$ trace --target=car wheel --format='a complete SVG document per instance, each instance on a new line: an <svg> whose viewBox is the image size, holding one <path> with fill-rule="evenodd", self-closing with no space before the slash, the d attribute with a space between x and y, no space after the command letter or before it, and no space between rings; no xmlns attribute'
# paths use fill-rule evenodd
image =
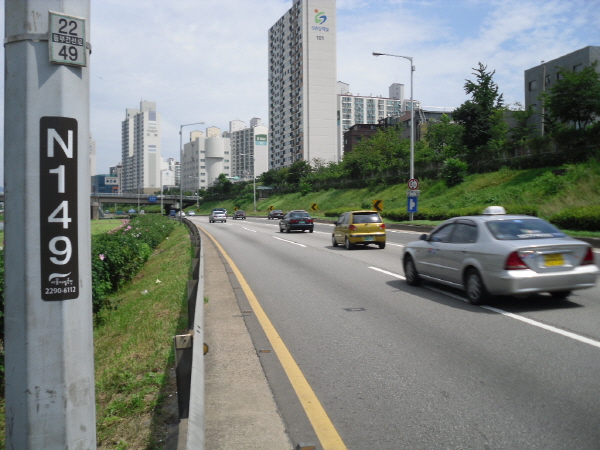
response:
<svg viewBox="0 0 600 450"><path fill-rule="evenodd" d="M476 269L469 269L466 274L465 279L465 288L467 296L468 301L472 304L476 305L480 304L488 298L488 294L482 279L479 273Z"/></svg>
<svg viewBox="0 0 600 450"><path fill-rule="evenodd" d="M350 250L354 248L356 246L350 242L347 236L345 239L345 245L346 249Z"/></svg>
<svg viewBox="0 0 600 450"><path fill-rule="evenodd" d="M313 233L314 229L312 228L310 228L309 231L311 233Z"/></svg>
<svg viewBox="0 0 600 450"><path fill-rule="evenodd" d="M384 242L380 243L378 243L378 245L380 249L384 249L386 247L386 243Z"/></svg>
<svg viewBox="0 0 600 450"><path fill-rule="evenodd" d="M335 240L335 235L332 234L332 243L333 247L338 247L339 244L338 243L336 239Z"/></svg>
<svg viewBox="0 0 600 450"><path fill-rule="evenodd" d="M287 233L290 233L291 232L291 228L290 230L289 224L286 228Z"/></svg>
<svg viewBox="0 0 600 450"><path fill-rule="evenodd" d="M557 291L555 292L551 292L550 295L555 299L566 299L571 293L571 291Z"/></svg>
<svg viewBox="0 0 600 450"><path fill-rule="evenodd" d="M407 256L404 260L404 267L403 267L407 284L411 286L417 286L421 284L421 280L415 266L414 261L411 256Z"/></svg>
<svg viewBox="0 0 600 450"><path fill-rule="evenodd" d="M280 225L279 230L279 232L282 233L284 232L283 227L282 229Z"/></svg>

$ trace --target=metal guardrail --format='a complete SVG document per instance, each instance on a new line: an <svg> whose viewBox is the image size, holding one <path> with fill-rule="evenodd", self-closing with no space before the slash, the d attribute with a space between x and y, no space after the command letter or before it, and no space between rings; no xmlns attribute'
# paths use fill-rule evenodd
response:
<svg viewBox="0 0 600 450"><path fill-rule="evenodd" d="M192 279L188 281L187 288L188 320L188 334L174 336L175 366L180 426L178 449L203 450L205 441L204 418L204 388L205 380L204 361L203 357L207 349L204 342L204 254L199 230L197 226L187 219L182 219L190 231L190 236L195 255L192 261Z"/></svg>

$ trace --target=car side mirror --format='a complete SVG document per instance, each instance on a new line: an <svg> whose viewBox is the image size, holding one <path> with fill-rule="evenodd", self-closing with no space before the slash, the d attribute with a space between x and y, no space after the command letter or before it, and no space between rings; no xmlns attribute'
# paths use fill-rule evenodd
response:
<svg viewBox="0 0 600 450"><path fill-rule="evenodd" d="M427 241L428 239L428 235L426 234L422 234L419 239L422 240Z"/></svg>

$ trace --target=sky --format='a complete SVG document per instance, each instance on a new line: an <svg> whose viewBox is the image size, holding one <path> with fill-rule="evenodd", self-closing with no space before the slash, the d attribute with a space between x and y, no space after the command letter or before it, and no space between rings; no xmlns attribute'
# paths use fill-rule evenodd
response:
<svg viewBox="0 0 600 450"><path fill-rule="evenodd" d="M127 108L139 108L141 100L155 102L162 119L162 157L179 159L179 125L202 122L206 125L184 128L184 143L190 131L215 126L226 132L231 120L243 120L248 126L251 118L259 116L268 127L268 30L293 4L292 0L92 0L89 25L92 54L89 60L90 80L90 130L97 147L97 173L108 173L109 167L121 161L121 126ZM457 107L469 98L464 91L465 80L475 80L473 70L481 62L492 72L506 104L524 103L524 70L590 45L600 45L600 0L337 0L337 79L349 84L351 94L386 96L391 83L404 83L406 98L410 96L410 63L407 59L371 55L378 52L412 57L414 66L414 97L425 107ZM3 186L4 161L2 157L1 182ZM0 152L4 155L2 130ZM4 24L3 7L0 14Z"/></svg>

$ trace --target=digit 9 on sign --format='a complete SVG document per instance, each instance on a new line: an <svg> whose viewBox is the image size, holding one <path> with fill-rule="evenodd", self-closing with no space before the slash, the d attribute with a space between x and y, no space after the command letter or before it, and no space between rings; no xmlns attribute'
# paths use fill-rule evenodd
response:
<svg viewBox="0 0 600 450"><path fill-rule="evenodd" d="M59 236L52 238L49 244L49 248L52 254L60 256L66 256L62 260L56 257L50 257L51 262L57 265L64 265L68 263L71 258L72 250L71 242L69 238L65 236ZM61 250L57 248L57 243L62 241L65 249Z"/></svg>

